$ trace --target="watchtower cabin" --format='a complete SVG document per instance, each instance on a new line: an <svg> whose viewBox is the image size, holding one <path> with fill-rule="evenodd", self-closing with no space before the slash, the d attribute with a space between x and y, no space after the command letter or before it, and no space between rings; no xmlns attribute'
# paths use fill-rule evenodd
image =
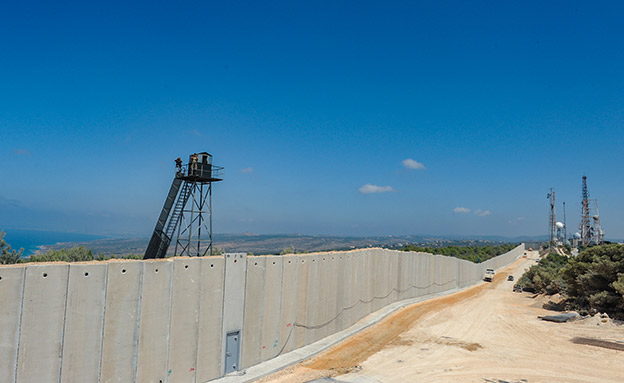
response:
<svg viewBox="0 0 624 383"><path fill-rule="evenodd" d="M176 170L173 181L144 256L145 259L152 258L165 258L173 237L177 235L176 246L173 255L202 256L213 252L212 239L212 183L223 181L223 167L212 165L212 155L206 152L192 153L187 163L183 164L180 158L175 159Z"/></svg>

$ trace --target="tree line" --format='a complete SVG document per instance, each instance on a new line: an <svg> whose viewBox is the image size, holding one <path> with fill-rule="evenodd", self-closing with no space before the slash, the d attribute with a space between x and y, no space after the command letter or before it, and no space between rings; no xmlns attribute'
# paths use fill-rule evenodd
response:
<svg viewBox="0 0 624 383"><path fill-rule="evenodd" d="M499 255L506 253L514 249L518 244L489 245L487 246L451 246L435 248L433 247L421 247L408 244L399 250L405 251L420 252L450 256L470 261L476 263L480 263Z"/></svg>

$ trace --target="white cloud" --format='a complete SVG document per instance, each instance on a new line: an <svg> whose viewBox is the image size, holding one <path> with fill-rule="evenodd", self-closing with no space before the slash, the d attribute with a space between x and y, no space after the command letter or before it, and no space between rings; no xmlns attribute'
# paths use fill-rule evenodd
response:
<svg viewBox="0 0 624 383"><path fill-rule="evenodd" d="M491 211L487 210L477 209L474 213L475 215L480 216L487 216L492 214Z"/></svg>
<svg viewBox="0 0 624 383"><path fill-rule="evenodd" d="M415 169L417 170L422 169L426 169L423 163L421 163L410 158L409 158L402 161L403 166L408 169Z"/></svg>
<svg viewBox="0 0 624 383"><path fill-rule="evenodd" d="M196 129L193 129L189 131L189 133L195 136L199 137L203 136L202 132L200 132L200 131Z"/></svg>
<svg viewBox="0 0 624 383"><path fill-rule="evenodd" d="M359 188L359 192L363 194L381 193L394 191L394 189L390 186L381 186L370 184L366 184Z"/></svg>
<svg viewBox="0 0 624 383"><path fill-rule="evenodd" d="M471 210L469 208L461 207L457 207L453 209L454 213L469 213Z"/></svg>
<svg viewBox="0 0 624 383"><path fill-rule="evenodd" d="M242 173L252 173L254 171L253 167L246 167L248 168L244 168L239 171Z"/></svg>

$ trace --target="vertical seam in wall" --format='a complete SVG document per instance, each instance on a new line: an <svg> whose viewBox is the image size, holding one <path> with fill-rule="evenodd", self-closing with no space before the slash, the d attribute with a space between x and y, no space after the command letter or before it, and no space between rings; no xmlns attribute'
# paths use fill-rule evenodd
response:
<svg viewBox="0 0 624 383"><path fill-rule="evenodd" d="M244 258L245 260L244 264L245 266L245 270L243 282L243 290L244 292L243 297L242 314L241 327L239 335L239 345L238 366L239 371L242 364L243 347L244 345L243 341L245 322L245 313L247 293L247 276L249 268L248 262L248 258Z"/></svg>
<svg viewBox="0 0 624 383"><path fill-rule="evenodd" d="M195 350L195 359L194 363L195 369L193 373L192 380L193 383L197 382L197 372L199 364L199 346L200 340L199 333L200 333L199 329L201 324L200 320L201 306L201 302L203 279L203 272L204 264L208 262L206 260L205 263L203 257L201 260L195 263L199 263L199 271L198 284L199 282L196 305L197 308L196 313L195 320L197 324L197 328L195 332L196 345Z"/></svg>
<svg viewBox="0 0 624 383"><path fill-rule="evenodd" d="M139 335L140 327L141 312L142 294L143 279L144 269L144 264L142 261L139 273L139 285L138 287L139 291L137 303L137 313L135 329L134 338L134 345L133 366L133 381L136 382L138 366Z"/></svg>
<svg viewBox="0 0 624 383"><path fill-rule="evenodd" d="M282 264L280 276L280 280L278 285L280 294L279 295L278 311L279 317L277 321L276 337L278 341L278 345L281 333L281 325L280 327L281 321L282 305L283 291L284 269L284 257L280 258ZM278 355L276 355L270 358L270 359L274 358Z"/></svg>
<svg viewBox="0 0 624 383"><path fill-rule="evenodd" d="M19 354L21 335L21 328L23 305L24 299L24 295L26 279L26 265L23 268L23 275L21 291L20 290L21 297L18 315L18 323L16 335L16 351L14 371L14 382L17 382L18 366L19 358Z"/></svg>
<svg viewBox="0 0 624 383"><path fill-rule="evenodd" d="M61 332L60 343L59 361L58 378L58 382L61 383L61 378L63 362L64 346L64 338L66 329L66 325L69 293L70 275L70 265L68 264L66 265L67 273L67 277L65 297L65 304L63 318L63 327Z"/></svg>
<svg viewBox="0 0 624 383"><path fill-rule="evenodd" d="M226 289L227 267L227 257L225 253L223 256L223 268L222 291L222 297L221 299L222 303L221 307L220 334L220 341L221 347L219 357L219 369L218 376L225 376L225 348L226 344L223 336L225 331L224 332L225 323L224 319L225 309Z"/></svg>
<svg viewBox="0 0 624 383"><path fill-rule="evenodd" d="M103 352L104 336L104 332L106 312L107 293L108 287L108 279L109 263L105 263L104 283L103 300L102 309L101 332L100 343L99 356L98 371L97 375L98 383L101 381L102 360Z"/></svg>
<svg viewBox="0 0 624 383"><path fill-rule="evenodd" d="M291 314L293 315L289 315L289 319L288 323L290 323L292 331L294 332L294 328L293 325L296 320L296 310L298 290L297 291L298 281L298 273L299 261L298 256L295 260L296 264L295 262L294 284L293 288L294 292L292 295L292 306L293 308ZM287 338L288 342L283 345L288 351L292 350L292 345L294 345L294 336ZM283 268L285 264L283 260ZM289 347L288 343L291 345Z"/></svg>
<svg viewBox="0 0 624 383"><path fill-rule="evenodd" d="M176 268L178 263L172 260L172 271L170 281L169 307L169 324L167 334L166 345L167 343L166 350L166 366L165 371L167 374L165 377L165 382L167 382L169 378L168 373L169 369L169 365L170 359L169 359L171 344L170 346L171 338L172 319L173 303L173 290L175 275Z"/></svg>
<svg viewBox="0 0 624 383"><path fill-rule="evenodd" d="M196 328L195 333L195 337L196 343L194 360L195 360L194 366L195 370L193 371L192 378L192 382L195 383L197 379L198 361L198 353L199 337L200 317L201 293L201 280L203 263L202 260L199 260L194 263L197 263L199 267L197 282L198 283L197 290L195 318Z"/></svg>
<svg viewBox="0 0 624 383"><path fill-rule="evenodd" d="M225 376L225 348L227 347L226 342L226 337L223 337L227 331L225 331L225 317L224 319L225 311L225 301L227 296L226 294L227 278L228 272L227 274L228 264L227 255L224 254L223 271L222 297L221 318L221 332L220 341L221 347L219 360L220 360L219 372L219 376Z"/></svg>

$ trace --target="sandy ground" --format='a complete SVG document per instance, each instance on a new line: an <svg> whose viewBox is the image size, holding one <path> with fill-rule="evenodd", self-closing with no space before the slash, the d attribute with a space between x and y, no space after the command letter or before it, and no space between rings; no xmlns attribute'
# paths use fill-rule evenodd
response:
<svg viewBox="0 0 624 383"><path fill-rule="evenodd" d="M400 310L374 326L357 334L311 359L264 378L260 382L308 382L314 380L364 383L369 382L493 382L497 383L596 382L624 382L624 352L617 349L624 349L624 326L598 316L562 324L542 321L536 316L557 314L541 307L549 299L526 293L512 293L513 282L507 281L509 273L519 278L524 270L534 263L538 253L534 252L497 274L493 283L483 283L473 288L451 295L419 303ZM590 345L573 343L572 339L580 337L610 341L613 349Z"/></svg>

